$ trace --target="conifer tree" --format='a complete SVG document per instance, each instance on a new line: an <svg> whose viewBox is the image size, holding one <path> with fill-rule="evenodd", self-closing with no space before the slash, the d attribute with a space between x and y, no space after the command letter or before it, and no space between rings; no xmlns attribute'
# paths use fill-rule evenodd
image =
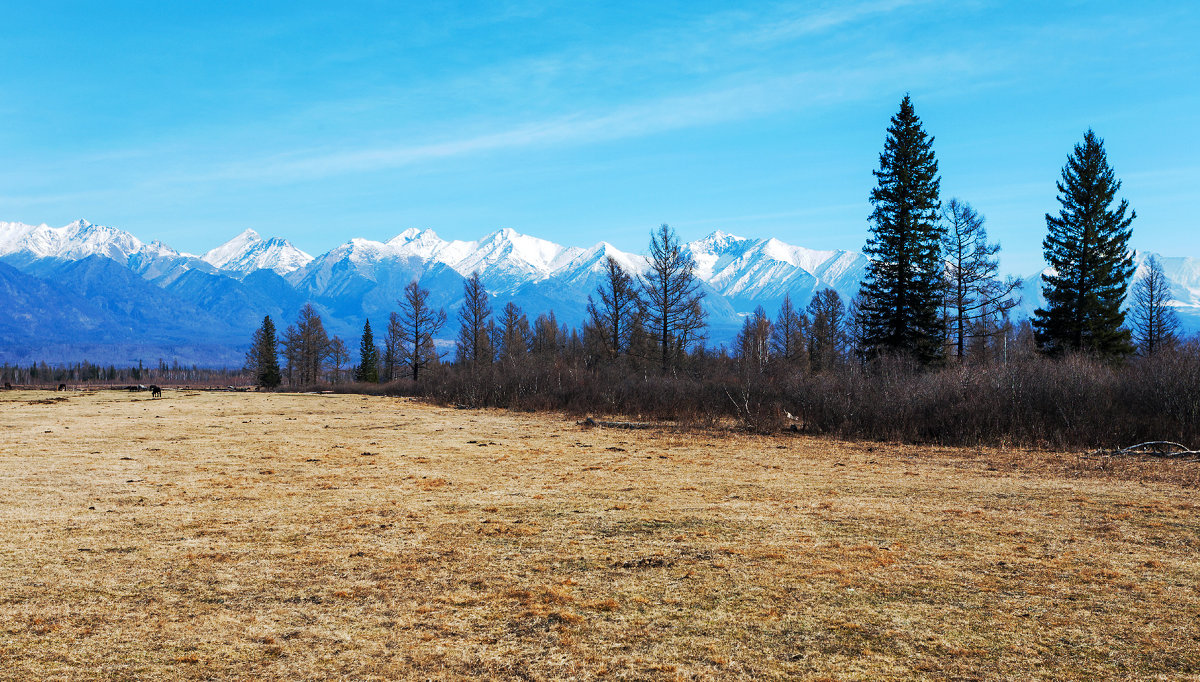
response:
<svg viewBox="0 0 1200 682"><path fill-rule="evenodd" d="M937 361L942 353L943 328L940 319L942 268L940 244L944 229L939 219L940 208L938 166L932 148L933 138L926 134L907 94L891 122L878 170L873 172L878 181L869 198L873 207L871 233L863 252L871 259L862 287L868 307L862 311L865 317L865 351L871 356L890 353L908 354L925 365Z"/></svg>
<svg viewBox="0 0 1200 682"><path fill-rule="evenodd" d="M264 317L262 324L259 329L255 331L251 346L246 355L246 366L254 375L258 386L269 389L277 388L282 380L277 354L275 326L269 315Z"/></svg>
<svg viewBox="0 0 1200 682"><path fill-rule="evenodd" d="M1038 346L1046 353L1059 354L1065 351L1085 351L1108 357L1125 356L1133 351L1130 330L1123 328L1124 314L1121 309L1134 268L1132 256L1127 247L1135 214L1123 198L1114 210L1111 205L1121 185L1108 163L1102 140L1090 128L1068 159L1057 187L1061 207L1058 216L1045 215L1048 233L1043 242L1045 258L1052 271L1042 276L1046 308L1035 311L1034 324Z"/></svg>
<svg viewBox="0 0 1200 682"><path fill-rule="evenodd" d="M375 344L369 318L365 321L360 343L360 362L356 370L355 377L356 381L368 383L377 383L379 379L379 372L378 367L379 363L378 350Z"/></svg>

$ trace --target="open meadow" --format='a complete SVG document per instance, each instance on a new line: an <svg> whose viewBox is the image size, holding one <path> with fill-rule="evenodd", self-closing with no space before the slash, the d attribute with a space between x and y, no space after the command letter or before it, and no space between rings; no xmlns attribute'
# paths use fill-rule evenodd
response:
<svg viewBox="0 0 1200 682"><path fill-rule="evenodd" d="M1088 459L1077 454L940 448L714 432L588 428L567 416L446 409L399 398L168 390L156 401L148 393L11 391L0 394L0 677L7 679L595 679L1159 679L1200 678L1200 462Z"/></svg>

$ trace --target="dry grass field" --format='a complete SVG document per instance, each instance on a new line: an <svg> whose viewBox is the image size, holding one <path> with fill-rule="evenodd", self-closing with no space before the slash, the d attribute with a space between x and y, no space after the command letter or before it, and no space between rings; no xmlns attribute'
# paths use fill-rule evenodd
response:
<svg viewBox="0 0 1200 682"><path fill-rule="evenodd" d="M715 433L583 428L567 417L444 409L395 398L167 391L161 400L124 392L0 393L0 677L7 679L1047 679L1200 679L1200 462L1086 460L1074 454L960 450Z"/></svg>

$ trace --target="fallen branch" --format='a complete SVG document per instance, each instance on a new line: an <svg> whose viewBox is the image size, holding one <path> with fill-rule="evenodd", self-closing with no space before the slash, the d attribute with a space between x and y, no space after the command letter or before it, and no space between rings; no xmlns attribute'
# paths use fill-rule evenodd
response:
<svg viewBox="0 0 1200 682"><path fill-rule="evenodd" d="M661 424L651 423L629 422L607 421L596 420L591 417L589 417L584 420L576 423L582 426L594 427L596 426L612 428L635 429L649 429L661 426Z"/></svg>
<svg viewBox="0 0 1200 682"><path fill-rule="evenodd" d="M1085 456L1101 456L1105 457L1122 456L1147 456L1171 458L1200 457L1200 450L1193 450L1181 444L1169 441L1150 441L1115 450L1097 450L1089 453Z"/></svg>

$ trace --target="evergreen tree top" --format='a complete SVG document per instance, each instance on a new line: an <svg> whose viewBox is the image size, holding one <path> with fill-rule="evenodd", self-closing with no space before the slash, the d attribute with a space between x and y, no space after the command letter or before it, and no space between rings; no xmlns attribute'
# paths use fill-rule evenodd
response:
<svg viewBox="0 0 1200 682"><path fill-rule="evenodd" d="M889 125L883 151L879 157L879 169L873 172L877 182L871 193L871 231L863 250L871 259L862 287L865 300L870 302L864 313L865 327L863 343L869 355L885 352L911 354L925 365L939 358L942 331L938 315L942 282L941 240L944 230L939 214L940 177L932 146L933 138L926 134L907 94Z"/></svg>
<svg viewBox="0 0 1200 682"><path fill-rule="evenodd" d="M906 94L897 113L892 116L878 170L872 171L879 184L872 191L870 199L872 205L912 202L913 211L936 211L940 206L937 197L940 190L940 180L937 161L932 148L934 138L925 132L919 118L916 114L910 96ZM922 191L912 192L912 187L920 187ZM878 219L877 211L871 218Z"/></svg>
<svg viewBox="0 0 1200 682"><path fill-rule="evenodd" d="M1060 207L1057 216L1046 214L1047 234L1043 242L1045 258L1052 270L1042 276L1046 308L1035 311L1038 344L1048 353L1059 353L1065 350L1088 351L1115 358L1132 352L1129 331L1123 327L1125 315L1121 308L1134 267L1128 245L1132 223L1136 216L1124 199L1112 207L1121 184L1108 162L1102 139L1090 128L1081 142L1075 145L1056 185Z"/></svg>
<svg viewBox="0 0 1200 682"><path fill-rule="evenodd" d="M1088 227L1099 227L1102 221L1105 227L1127 228L1137 216L1132 210L1127 218L1124 214L1128 208L1128 201L1122 200L1114 211L1108 210L1122 184L1109 164L1103 142L1090 127L1081 143L1077 143L1062 170L1062 179L1056 183L1061 205L1058 218L1046 213L1046 220L1052 227L1082 229Z"/></svg>

